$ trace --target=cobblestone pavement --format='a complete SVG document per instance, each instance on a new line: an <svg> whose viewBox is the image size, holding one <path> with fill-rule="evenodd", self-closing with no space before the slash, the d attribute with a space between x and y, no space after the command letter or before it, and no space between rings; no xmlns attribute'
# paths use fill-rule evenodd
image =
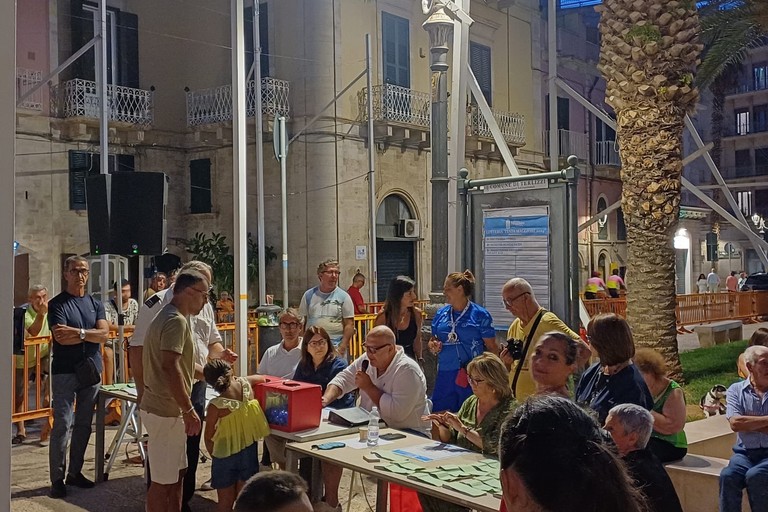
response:
<svg viewBox="0 0 768 512"><path fill-rule="evenodd" d="M107 481L87 490L69 487L66 500L57 500L47 497L50 484L48 477L48 448L38 444L38 429L33 426L28 426L29 437L24 444L12 447L11 510L15 512L105 512L144 512L144 497L143 468L139 465L125 463L126 447L129 456L137 455L135 445L124 445L118 454ZM350 472L345 469L339 494L345 502L344 510L350 512L364 512L370 510L361 491L359 476L356 477L355 493L350 507L345 507L349 490ZM191 504L193 512L214 512L216 505L216 492L198 490ZM84 473L91 480L94 475L94 435L87 451ZM363 478L366 493L371 506L375 506L376 492L375 481ZM209 478L211 465L209 461L198 465L198 485ZM106 437L109 442L115 433L116 428L108 428Z"/></svg>

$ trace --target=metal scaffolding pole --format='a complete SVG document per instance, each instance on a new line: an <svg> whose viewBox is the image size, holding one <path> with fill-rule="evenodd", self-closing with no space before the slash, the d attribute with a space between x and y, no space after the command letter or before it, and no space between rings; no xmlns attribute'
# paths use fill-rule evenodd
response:
<svg viewBox="0 0 768 512"><path fill-rule="evenodd" d="M98 7L99 24L98 25L95 61L96 68L95 72L97 93L99 100L99 141L100 153L99 158L101 174L108 174L108 169L109 156L108 152L109 108L108 100L107 51L107 21L106 0L99 0ZM100 280L101 299L104 304L109 300L109 258L108 254L102 254L100 258L101 271ZM108 181L106 197L107 207L107 212L111 212L111 188Z"/></svg>
<svg viewBox="0 0 768 512"><path fill-rule="evenodd" d="M260 305L266 304L266 266L265 243L265 216L264 183L263 142L263 127L261 85L261 64L260 29L260 4L259 0L253 0L253 37L254 59L253 65L254 79L255 129L256 142L255 146L256 154L256 179L258 207L257 212L257 226L259 301ZM282 307L288 307L286 302Z"/></svg>
<svg viewBox="0 0 768 512"><path fill-rule="evenodd" d="M559 137L557 108L557 27L556 23L557 11L557 0L548 0L548 73L549 113L548 117L549 121L549 130L548 135L549 145L550 167L550 171L556 171L558 167L559 151Z"/></svg>
<svg viewBox="0 0 768 512"><path fill-rule="evenodd" d="M369 245L370 251L369 260L371 268L370 273L371 283L369 287L372 302L378 302L377 278L377 249L376 212L375 173L374 114L373 105L373 79L372 58L371 39L370 34L366 34L365 38L366 58L366 69L367 105L368 120L367 124L368 136L368 156L369 206L370 221L369 234Z"/></svg>
<svg viewBox="0 0 768 512"><path fill-rule="evenodd" d="M0 218L5 219L0 225L0 304L0 329L8 336L13 331L12 311L13 307L14 271L15 165L15 146L16 112L15 106L16 90L15 78L16 34L16 2L8 1L0 3L0 46L6 49L0 55L0 124L0 154L3 160L2 171L5 184L0 191ZM12 402L7 395L0 405L0 414L5 420L0 423L0 438L6 440L0 449L0 509L11 510L11 445L8 441L12 435ZM6 354L0 358L0 375L3 383L2 388L12 393L13 360L12 343L6 342Z"/></svg>
<svg viewBox="0 0 768 512"><path fill-rule="evenodd" d="M231 0L231 35L231 57L233 129L233 195L234 233L234 263L235 326L234 343L240 356L238 360L239 375L248 374L248 321L247 246L247 218L246 141L246 115L244 47L244 25L243 0Z"/></svg>

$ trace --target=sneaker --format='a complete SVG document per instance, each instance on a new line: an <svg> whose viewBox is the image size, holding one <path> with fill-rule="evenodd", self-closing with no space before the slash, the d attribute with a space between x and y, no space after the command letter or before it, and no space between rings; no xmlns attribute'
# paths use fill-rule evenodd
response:
<svg viewBox="0 0 768 512"><path fill-rule="evenodd" d="M214 489L213 488L211 484L211 479L209 479L203 483L200 487L200 490L206 491L210 491Z"/></svg>
<svg viewBox="0 0 768 512"><path fill-rule="evenodd" d="M86 478L82 473L79 473L75 475L68 475L66 480L66 484L77 487L87 489L92 488L95 486L94 482Z"/></svg>
<svg viewBox="0 0 768 512"><path fill-rule="evenodd" d="M58 480L52 484L49 494L50 497L56 499L62 499L67 496L67 492L64 480Z"/></svg>

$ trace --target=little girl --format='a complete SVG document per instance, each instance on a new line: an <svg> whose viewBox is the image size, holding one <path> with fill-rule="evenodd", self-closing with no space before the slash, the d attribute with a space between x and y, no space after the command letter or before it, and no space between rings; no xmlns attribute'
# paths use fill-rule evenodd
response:
<svg viewBox="0 0 768 512"><path fill-rule="evenodd" d="M236 497L246 480L258 472L258 440L268 435L270 431L266 418L258 402L253 395L252 385L266 381L262 376L233 377L232 369L228 363L222 360L213 360L204 366L204 375L207 383L213 387L220 395L210 401L206 413L206 423L204 437L205 445L212 458L212 487L218 491L218 512L231 511Z"/></svg>

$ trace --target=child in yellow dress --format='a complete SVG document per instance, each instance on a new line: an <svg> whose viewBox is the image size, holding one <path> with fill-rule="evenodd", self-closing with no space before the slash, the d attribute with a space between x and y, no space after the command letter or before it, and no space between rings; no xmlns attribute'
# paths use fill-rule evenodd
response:
<svg viewBox="0 0 768 512"><path fill-rule="evenodd" d="M235 377L229 364L222 360L213 360L204 366L204 375L207 383L218 392L219 396L211 400L206 411L206 423L204 437L206 448L212 457L211 486L218 491L218 512L231 511L235 500L245 481L258 472L258 440L269 435L270 431L266 418L258 402L254 397L253 386L266 380L261 376Z"/></svg>

